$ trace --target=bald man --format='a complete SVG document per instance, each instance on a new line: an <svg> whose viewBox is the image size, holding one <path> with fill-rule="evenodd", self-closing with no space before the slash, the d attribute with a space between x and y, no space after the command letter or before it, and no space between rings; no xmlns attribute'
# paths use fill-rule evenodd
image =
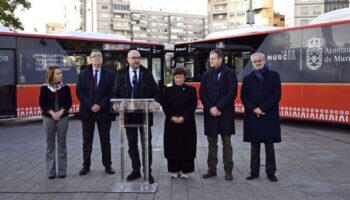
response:
<svg viewBox="0 0 350 200"><path fill-rule="evenodd" d="M134 99L143 98L153 98L157 101L159 101L159 90L157 85L151 72L146 68L140 64L140 60L141 56L139 52L135 50L130 50L132 51L128 52L127 61L129 65L125 68L118 71L117 76L114 87L113 94L114 98ZM132 165L132 171L127 177L127 181L131 181L137 179L141 177L140 168L141 168L141 164L139 156L138 143L138 131L141 139L142 149L142 157L143 171L145 174L145 142L143 136L143 127L127 127L126 130L127 139L128 139L129 148L128 152L131 159ZM151 174L152 154L152 145L151 141L152 137L151 127L153 124L153 116L151 112L149 115L149 153L149 181L151 184L154 183L154 179ZM130 114L130 113L125 116L126 123L133 124L138 124L142 123L143 118L142 114L136 113ZM154 106L159 107L159 103Z"/></svg>

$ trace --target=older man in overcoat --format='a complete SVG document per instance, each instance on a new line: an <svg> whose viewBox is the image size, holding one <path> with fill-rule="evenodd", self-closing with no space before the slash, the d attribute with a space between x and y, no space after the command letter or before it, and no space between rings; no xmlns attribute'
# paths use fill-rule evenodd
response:
<svg viewBox="0 0 350 200"><path fill-rule="evenodd" d="M244 114L244 125L243 130L244 134L243 141L251 143L251 151L250 174L247 178L248 181L259 177L260 161L260 149L261 143L265 143L266 161L266 173L269 180L273 182L277 182L277 177L275 176L276 166L274 144L275 143L281 142L281 135L279 109L279 102L281 98L281 81L278 73L269 69L266 63L266 59L264 54L258 52L251 55L251 59L254 70L243 79L241 90L241 99L243 103L245 111Z"/></svg>
<svg viewBox="0 0 350 200"><path fill-rule="evenodd" d="M232 154L231 135L235 134L234 115L235 114L234 107L234 102L237 92L237 80L235 72L227 66L223 64L224 55L222 51L218 49L215 49L210 52L209 58L211 69L204 73L201 79L200 92L200 97L203 104L204 116L204 122L205 134L207 137L209 145L208 160L208 171L201 177L205 178L209 178L217 175L217 171L216 167L218 162L217 153L218 146L217 144L218 136L220 133L223 146L223 158L225 173L225 180L232 180L233 176L232 172L234 163L233 162Z"/></svg>

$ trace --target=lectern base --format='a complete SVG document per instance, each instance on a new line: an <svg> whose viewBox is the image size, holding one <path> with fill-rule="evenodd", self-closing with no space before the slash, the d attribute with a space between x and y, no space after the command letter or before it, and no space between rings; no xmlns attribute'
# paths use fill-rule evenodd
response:
<svg viewBox="0 0 350 200"><path fill-rule="evenodd" d="M157 184L141 183L116 183L116 184L111 186L111 192L132 193L155 193L157 190Z"/></svg>

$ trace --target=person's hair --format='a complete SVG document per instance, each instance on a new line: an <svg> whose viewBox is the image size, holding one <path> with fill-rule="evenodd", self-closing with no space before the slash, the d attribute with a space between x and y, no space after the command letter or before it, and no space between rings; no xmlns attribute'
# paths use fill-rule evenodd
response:
<svg viewBox="0 0 350 200"><path fill-rule="evenodd" d="M45 76L45 83L47 84L51 84L53 80L54 72L56 69L61 69L60 67L56 66L50 66L46 68L48 69L47 70Z"/></svg>
<svg viewBox="0 0 350 200"><path fill-rule="evenodd" d="M218 49L214 49L210 51L210 54L216 54L218 58L224 58L224 54L222 50Z"/></svg>
<svg viewBox="0 0 350 200"><path fill-rule="evenodd" d="M262 58L266 61L266 59L265 54L258 52L255 53L250 56L251 61L253 61L253 57L257 57Z"/></svg>
<svg viewBox="0 0 350 200"><path fill-rule="evenodd" d="M173 72L173 76L180 75L184 75L186 77L187 72L186 71L185 67L176 67Z"/></svg>
<svg viewBox="0 0 350 200"><path fill-rule="evenodd" d="M92 49L90 53L90 55L95 52L101 53L102 55L102 52L98 49Z"/></svg>

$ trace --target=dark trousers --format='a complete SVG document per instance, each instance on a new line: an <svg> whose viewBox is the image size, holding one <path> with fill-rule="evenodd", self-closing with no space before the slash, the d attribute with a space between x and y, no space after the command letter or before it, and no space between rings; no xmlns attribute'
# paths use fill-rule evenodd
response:
<svg viewBox="0 0 350 200"><path fill-rule="evenodd" d="M128 141L129 148L128 152L131 159L133 172L134 171L139 172L140 170L141 164L139 156L138 141L138 129L139 131L141 140L142 150L142 162L144 170L145 170L145 143L144 132L143 127L136 128L132 127L133 128L128 127L127 129L126 127L126 133ZM148 127L148 135L149 153L149 169L151 173L152 155L152 142L151 144L152 136L151 127Z"/></svg>
<svg viewBox="0 0 350 200"><path fill-rule="evenodd" d="M227 170L232 170L234 165L233 158L233 152L231 142L231 135L223 135L221 134L222 143L223 147L223 157L224 169ZM210 136L208 135L207 137L209 145L208 160L207 159L208 166L211 171L216 172L217 168L216 167L218 163L218 158L217 154L218 148L217 141L218 143L218 135Z"/></svg>
<svg viewBox="0 0 350 200"><path fill-rule="evenodd" d="M266 162L265 167L266 165L266 174L269 175L274 175L276 171L276 165L275 156L274 143L263 143L265 144ZM251 161L250 165L251 171L251 175L259 175L260 167L260 151L261 143L251 143Z"/></svg>
<svg viewBox="0 0 350 200"><path fill-rule="evenodd" d="M111 167L112 162L111 161L111 150L110 137L111 121L98 121L94 119L88 119L90 120L86 120L82 121L83 135L83 157L84 161L83 166L86 168L90 168L91 164L91 156L93 141L95 127L95 123L97 123L97 126L99 134L101 148L102 154L102 162L105 168L107 168Z"/></svg>
<svg viewBox="0 0 350 200"><path fill-rule="evenodd" d="M168 159L168 172L173 172L171 173L178 172L189 173L194 172L194 159L190 160L172 160Z"/></svg>

